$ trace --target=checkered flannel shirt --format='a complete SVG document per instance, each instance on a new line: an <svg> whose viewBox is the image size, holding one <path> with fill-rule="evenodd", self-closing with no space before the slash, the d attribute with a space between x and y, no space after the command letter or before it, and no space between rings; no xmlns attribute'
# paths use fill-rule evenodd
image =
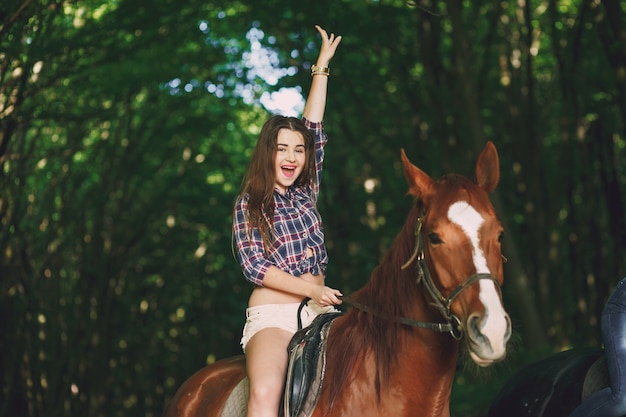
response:
<svg viewBox="0 0 626 417"><path fill-rule="evenodd" d="M275 190L274 195L275 210L274 215L274 241L265 253L261 236L257 229L248 230L247 215L248 195L238 199L235 206L233 221L233 233L237 255L246 279L258 286L262 286L264 276L271 265L296 276L309 272L315 275L325 275L328 258L321 219L316 208L316 204L319 192L324 154L324 147L328 139L324 131L322 122L313 122L303 119L307 127L313 134L315 139L316 165L316 177L313 185L305 187L290 186L284 195ZM313 252L313 256L306 258L306 251L310 248Z"/></svg>

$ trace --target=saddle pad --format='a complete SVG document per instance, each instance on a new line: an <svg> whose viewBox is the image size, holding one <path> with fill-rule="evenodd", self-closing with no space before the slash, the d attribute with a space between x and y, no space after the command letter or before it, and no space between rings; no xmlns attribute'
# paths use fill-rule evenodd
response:
<svg viewBox="0 0 626 417"><path fill-rule="evenodd" d="M582 390L582 400L584 400L592 394L610 385L610 379L605 357L604 355L598 358L590 367L585 378Z"/></svg>
<svg viewBox="0 0 626 417"><path fill-rule="evenodd" d="M249 381L247 377L244 377L232 391L225 404L221 417L243 417L246 415L248 399L249 399Z"/></svg>

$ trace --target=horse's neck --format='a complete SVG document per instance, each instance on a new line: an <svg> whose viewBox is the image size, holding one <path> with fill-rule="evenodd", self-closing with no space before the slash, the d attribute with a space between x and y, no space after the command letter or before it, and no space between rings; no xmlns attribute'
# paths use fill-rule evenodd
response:
<svg viewBox="0 0 626 417"><path fill-rule="evenodd" d="M409 331L398 352L398 357L401 358L395 371L399 375L405 375L407 378L414 377L430 380L430 385L435 386L452 380L456 367L458 355L458 342L452 338L452 336L446 333L439 333L429 329L414 328ZM420 364L419 368L422 372L426 372L426 375L416 375L415 368L416 363Z"/></svg>
<svg viewBox="0 0 626 417"><path fill-rule="evenodd" d="M449 404L456 363L456 343L448 343L437 335L435 343L431 338L412 339L402 343L403 348L398 351L398 361L390 370L389 380L383 384L378 396L376 388L376 378L377 364L375 352L370 352L354 370L351 383L344 387L339 404L350 404L346 408L334 410L335 415L344 417L383 416L407 417L415 415L417 405L421 411L420 417L450 417ZM432 332L429 330L415 330L421 332ZM328 376L333 377L331 372Z"/></svg>
<svg viewBox="0 0 626 417"><path fill-rule="evenodd" d="M397 323L401 319L440 323L444 321L441 315L431 304L432 300L426 290L418 283L414 263L405 270L399 267L411 258L413 229L411 224L396 240L380 265L375 268L368 283L353 295L352 299L367 308L366 312L355 308L335 323L328 340L329 351L326 372L327 389L322 395L321 402L333 409L331 415L340 415L344 417L390 415L401 417L414 415L416 406L425 412L424 417L449 417L448 404L455 370L458 344L450 335L438 333L432 330Z"/></svg>
<svg viewBox="0 0 626 417"><path fill-rule="evenodd" d="M354 395L374 399L371 404L364 400L362 415L374 415L366 411L377 408L388 411L398 407L392 414L384 413L380 415L393 415L397 416L414 415L414 407L409 405L416 403L420 405L420 409L429 410L430 414L423 414L423 417L449 417L449 400L456 367L458 352L458 343L449 334L403 324L402 329L398 334L398 341L394 355L396 360L389 369L389 382L380 389L380 403L376 399L376 373L379 362L376 355L377 346L372 346L362 363L355 367L353 377L359 384L350 385L348 396ZM410 310L402 312L402 318L423 322L442 322L443 319L436 309L430 305L430 298L417 291ZM363 303L372 303L372 299L362 298ZM406 414L402 412L404 405L409 410ZM391 320L387 325L394 326ZM347 415L360 415L356 413Z"/></svg>

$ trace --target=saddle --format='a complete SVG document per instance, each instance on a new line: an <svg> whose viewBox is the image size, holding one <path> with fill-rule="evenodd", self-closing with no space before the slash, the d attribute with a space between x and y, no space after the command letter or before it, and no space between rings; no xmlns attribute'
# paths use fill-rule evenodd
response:
<svg viewBox="0 0 626 417"><path fill-rule="evenodd" d="M326 346L327 336L333 319L344 313L340 311L318 315L307 328L302 328L300 317L300 309L298 313L298 330L292 338L288 347L288 365L285 389L282 400L283 406L280 410L279 417L307 417L311 415L319 397L324 374L326 355ZM222 417L245 417L249 396L249 382L246 376L239 383L230 394L220 415ZM302 309L306 301L301 305Z"/></svg>
<svg viewBox="0 0 626 417"><path fill-rule="evenodd" d="M309 326L296 332L292 338L288 346L289 359L287 371L285 392L283 396L283 408L280 415L282 417L310 416L319 396L324 376L327 341L327 337L332 320L344 313L338 311L318 315ZM300 318L298 313L299 327L301 327Z"/></svg>

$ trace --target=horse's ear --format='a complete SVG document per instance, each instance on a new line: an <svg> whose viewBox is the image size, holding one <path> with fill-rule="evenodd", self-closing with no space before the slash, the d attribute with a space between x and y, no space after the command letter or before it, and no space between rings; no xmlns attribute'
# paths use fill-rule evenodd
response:
<svg viewBox="0 0 626 417"><path fill-rule="evenodd" d="M401 157L404 174L409 186L409 194L417 198L424 200L428 198L432 192L434 183L430 176L411 163L405 153L404 149L401 149Z"/></svg>
<svg viewBox="0 0 626 417"><path fill-rule="evenodd" d="M499 169L499 157L495 146L492 141L488 141L478 158L475 169L476 181L477 185L479 186L489 193L495 189L499 181L500 172Z"/></svg>

